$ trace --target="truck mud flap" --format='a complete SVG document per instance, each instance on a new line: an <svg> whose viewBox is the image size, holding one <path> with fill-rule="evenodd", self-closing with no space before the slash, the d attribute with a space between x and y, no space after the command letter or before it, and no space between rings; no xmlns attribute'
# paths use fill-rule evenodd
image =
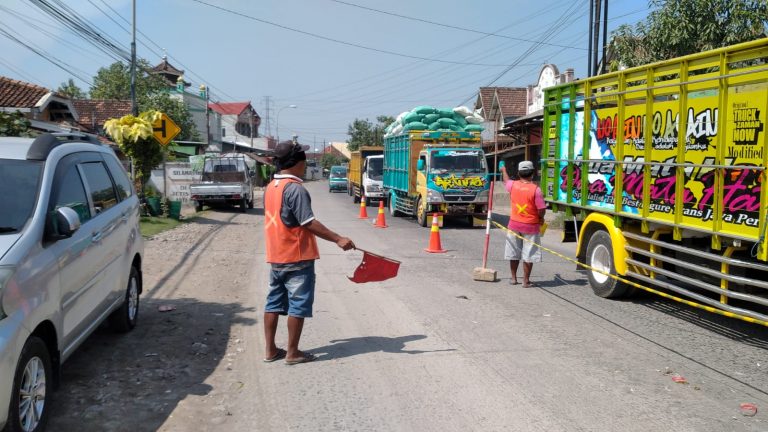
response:
<svg viewBox="0 0 768 432"><path fill-rule="evenodd" d="M563 232L561 242L563 243L572 242L576 242L578 239L579 233L583 222L575 219L572 220L565 220L564 223Z"/></svg>

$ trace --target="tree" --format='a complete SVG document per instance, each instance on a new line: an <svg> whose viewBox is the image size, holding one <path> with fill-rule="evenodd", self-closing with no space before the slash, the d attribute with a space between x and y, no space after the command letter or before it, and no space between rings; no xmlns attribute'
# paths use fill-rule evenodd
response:
<svg viewBox="0 0 768 432"><path fill-rule="evenodd" d="M343 161L342 162L342 158L334 154L328 153L322 155L320 160L320 164L323 169L330 169L331 166L341 165Z"/></svg>
<svg viewBox="0 0 768 432"><path fill-rule="evenodd" d="M761 38L768 34L768 3L764 0L651 0L648 5L654 9L644 22L639 22L635 26L623 25L611 34L611 47L616 59L610 67L615 70L620 66L631 67Z"/></svg>
<svg viewBox="0 0 768 432"><path fill-rule="evenodd" d="M62 82L57 90L57 92L67 96L72 99L85 99L88 95L81 88L77 86L72 78L69 78L67 82Z"/></svg>
<svg viewBox="0 0 768 432"><path fill-rule="evenodd" d="M96 99L105 99L130 100L130 67L120 62L115 62L109 66L98 70L96 75L93 80L93 85L91 89L91 98ZM137 61L136 88L137 102L140 104L152 95L161 92L169 87L169 83L161 76L149 73L151 67L146 60L142 59Z"/></svg>
<svg viewBox="0 0 768 432"><path fill-rule="evenodd" d="M0 112L0 136L29 136L30 122L21 112L17 111L9 113L5 112Z"/></svg>
<svg viewBox="0 0 768 432"><path fill-rule="evenodd" d="M356 119L348 127L348 134L350 138L348 142L348 149L353 152L362 146L383 145L383 140L384 130L390 123L394 122L394 118L389 116L382 116L376 118L377 122L375 125L367 119Z"/></svg>
<svg viewBox="0 0 768 432"><path fill-rule="evenodd" d="M162 162L165 148L158 143L153 136L153 129L152 124L159 119L160 113L156 111L141 112L138 117L130 115L108 120L105 124L104 128L110 136L119 146L122 152L128 156L134 161L141 186L142 193L147 181L151 175L151 170Z"/></svg>
<svg viewBox="0 0 768 432"><path fill-rule="evenodd" d="M187 105L180 101L170 97L168 93L169 84L163 77L146 72L150 70L150 66L146 60L140 59L138 63L136 85L137 104L140 112L149 111L158 111L166 113L182 130L176 139L187 141L200 141L200 135ZM91 90L91 96L95 99L111 99L126 100L130 99L130 67L117 61L108 67L99 69L93 80L94 84Z"/></svg>
<svg viewBox="0 0 768 432"><path fill-rule="evenodd" d="M188 106L176 99L171 98L167 92L162 92L147 96L143 102L139 104L139 111L148 111L152 110L162 112L169 116L181 129L181 133L174 139L182 141L200 141L201 137Z"/></svg>

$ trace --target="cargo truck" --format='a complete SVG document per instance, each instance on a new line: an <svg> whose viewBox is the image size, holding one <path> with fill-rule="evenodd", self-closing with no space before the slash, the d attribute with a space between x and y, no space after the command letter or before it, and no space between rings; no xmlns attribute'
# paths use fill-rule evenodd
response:
<svg viewBox="0 0 768 432"><path fill-rule="evenodd" d="M385 138L384 149L384 171L383 186L388 202L389 213L393 216L406 215L416 216L418 223L422 226L427 226L429 214L436 212L447 215L465 217L472 224L472 217L485 217L489 198L489 177L484 153L481 147L480 134L475 132L456 132L426 131L411 131Z"/></svg>
<svg viewBox="0 0 768 432"><path fill-rule="evenodd" d="M386 199L383 192L383 147L379 146L364 146L355 151L351 152L348 180L349 182L348 193L352 196L355 203L359 203L364 193L366 201L366 205Z"/></svg>
<svg viewBox="0 0 768 432"><path fill-rule="evenodd" d="M768 158L765 121L768 110L768 66L765 61L768 39L751 42L598 76L545 90L544 128L549 133L542 150L542 189L552 208L565 213L566 238L577 240L577 258L588 266L587 275L595 294L606 298L622 297L639 288L723 315L768 325L768 245L766 239L768 188L764 188Z"/></svg>

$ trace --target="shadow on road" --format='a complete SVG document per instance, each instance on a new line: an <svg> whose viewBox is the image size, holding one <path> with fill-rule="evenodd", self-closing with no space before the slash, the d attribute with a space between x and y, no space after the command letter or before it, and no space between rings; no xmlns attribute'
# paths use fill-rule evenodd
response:
<svg viewBox="0 0 768 432"><path fill-rule="evenodd" d="M255 321L240 314L252 311L236 303L209 303L189 299L149 300L142 302L138 325L134 331L126 334L116 334L104 326L91 335L63 366L61 386L53 395L54 401L48 431L158 431L180 402L191 396L207 395L212 389L206 381L224 357L232 325L254 325ZM159 306L170 311L160 313Z"/></svg>
<svg viewBox="0 0 768 432"><path fill-rule="evenodd" d="M380 352L400 354L418 354L434 352L452 351L456 349L429 350L406 350L405 345L409 342L425 339L427 335L408 335L410 336L392 337L370 336L331 340L329 345L317 348L311 350L312 353L318 356L318 360L326 360L337 359L367 353Z"/></svg>

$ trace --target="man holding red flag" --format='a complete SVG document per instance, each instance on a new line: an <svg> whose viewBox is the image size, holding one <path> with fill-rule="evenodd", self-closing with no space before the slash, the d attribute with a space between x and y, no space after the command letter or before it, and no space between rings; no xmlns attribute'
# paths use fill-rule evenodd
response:
<svg viewBox="0 0 768 432"><path fill-rule="evenodd" d="M264 362L272 362L285 358L285 363L291 365L309 362L316 358L311 354L302 352L298 348L305 318L312 317L315 283L314 261L319 258L316 236L335 243L344 251L356 248L352 240L335 233L316 220L312 211L310 195L302 185L302 178L306 167L306 154L300 145L290 141L277 144L274 161L279 171L266 188L264 193L265 221L266 259L271 265L268 293L265 306L264 319L266 347ZM286 350L278 348L274 342L280 315L287 315L288 342Z"/></svg>

